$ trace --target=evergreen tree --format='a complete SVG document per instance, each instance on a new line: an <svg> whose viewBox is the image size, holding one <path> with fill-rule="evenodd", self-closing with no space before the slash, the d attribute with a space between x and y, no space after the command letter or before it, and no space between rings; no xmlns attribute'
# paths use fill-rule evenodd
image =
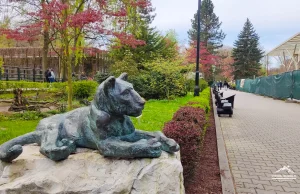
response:
<svg viewBox="0 0 300 194"><path fill-rule="evenodd" d="M214 6L211 0L202 0L201 12L200 15L201 13L200 19L201 17L200 26L200 36L201 42L203 42L205 47L209 50L208 51L212 53L217 49L223 46L222 42L226 36L220 28L222 23L223 22L219 22L219 19L214 12ZM191 43L195 41L197 41L197 24L198 20L197 13L194 15L194 19L191 20L192 24L192 29L188 30L188 35Z"/></svg>
<svg viewBox="0 0 300 194"><path fill-rule="evenodd" d="M259 62L263 56L263 52L259 47L259 37L249 19L247 17L247 21L244 25L243 29L238 36L238 40L234 43L233 55L234 61L235 61L233 65L234 67L234 75L235 79L246 78L252 78L252 76L257 75L258 75L260 69L260 65Z"/></svg>

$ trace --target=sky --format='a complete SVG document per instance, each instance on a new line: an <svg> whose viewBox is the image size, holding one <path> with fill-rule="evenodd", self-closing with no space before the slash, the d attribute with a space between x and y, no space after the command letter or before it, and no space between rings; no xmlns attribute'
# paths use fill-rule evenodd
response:
<svg viewBox="0 0 300 194"><path fill-rule="evenodd" d="M222 43L227 46L232 46L238 35L242 29L247 18L249 18L260 38L260 44L263 49L268 52L300 31L300 0L212 0L215 7L214 11L222 23L221 29L225 32L226 37ZM164 32L171 29L175 30L181 44L188 44L188 37L187 32L191 27L191 20L196 12L198 7L198 0L152 0L152 4L156 9L156 17L152 25L157 27L158 30Z"/></svg>

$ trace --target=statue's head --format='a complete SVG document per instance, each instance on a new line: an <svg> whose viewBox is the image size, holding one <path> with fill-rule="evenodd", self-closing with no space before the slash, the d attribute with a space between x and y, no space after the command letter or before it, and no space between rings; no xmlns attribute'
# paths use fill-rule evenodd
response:
<svg viewBox="0 0 300 194"><path fill-rule="evenodd" d="M127 81L127 77L128 77L127 73L123 73L117 78L111 76L99 85L94 101L99 109L114 114L118 115L122 115L135 116L135 117L140 116L144 107L145 101L133 88L133 85Z"/></svg>

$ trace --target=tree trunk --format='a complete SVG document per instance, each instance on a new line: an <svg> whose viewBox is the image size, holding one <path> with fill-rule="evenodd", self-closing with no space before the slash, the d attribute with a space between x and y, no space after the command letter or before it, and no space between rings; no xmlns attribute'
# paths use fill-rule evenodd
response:
<svg viewBox="0 0 300 194"><path fill-rule="evenodd" d="M48 54L50 41L49 32L49 28L48 21L46 20L44 21L43 34L43 41L42 58L42 69L43 73L47 70L45 69L49 67L48 62ZM45 0L41 0L42 5L44 2L45 4Z"/></svg>
<svg viewBox="0 0 300 194"><path fill-rule="evenodd" d="M71 58L69 36L69 29L67 26L66 28L62 30L62 34L63 50L63 57L61 58L65 59L61 62L63 62L63 67L64 71L66 70L68 71L66 73L65 71L63 76L67 73L68 89L68 109L71 110L72 108L72 96L73 92L72 85L72 75ZM69 13L68 13L70 8L69 6L69 8L64 10L63 14L64 20L67 20ZM68 6L69 4L69 0L63 0L63 3L66 3Z"/></svg>

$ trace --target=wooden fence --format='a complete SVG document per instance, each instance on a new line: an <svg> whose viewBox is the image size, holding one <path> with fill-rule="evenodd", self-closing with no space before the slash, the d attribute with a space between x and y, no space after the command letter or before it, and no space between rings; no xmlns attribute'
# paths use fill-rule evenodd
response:
<svg viewBox="0 0 300 194"><path fill-rule="evenodd" d="M0 80L21 80L40 81L44 81L44 72L42 72L42 48L38 47L17 47L15 48L0 48L0 57L2 57L4 63L1 71L0 72ZM84 72L86 76L93 77L97 71L103 72L107 72L111 63L111 60L106 51L102 51L98 49L93 48L89 48L84 50L85 54L81 64L76 66L72 66L72 72L75 72L75 74L81 74L81 72ZM45 69L52 68L56 75L57 81L62 79L63 68L61 64L60 60L57 54L51 49L48 54L48 67Z"/></svg>

